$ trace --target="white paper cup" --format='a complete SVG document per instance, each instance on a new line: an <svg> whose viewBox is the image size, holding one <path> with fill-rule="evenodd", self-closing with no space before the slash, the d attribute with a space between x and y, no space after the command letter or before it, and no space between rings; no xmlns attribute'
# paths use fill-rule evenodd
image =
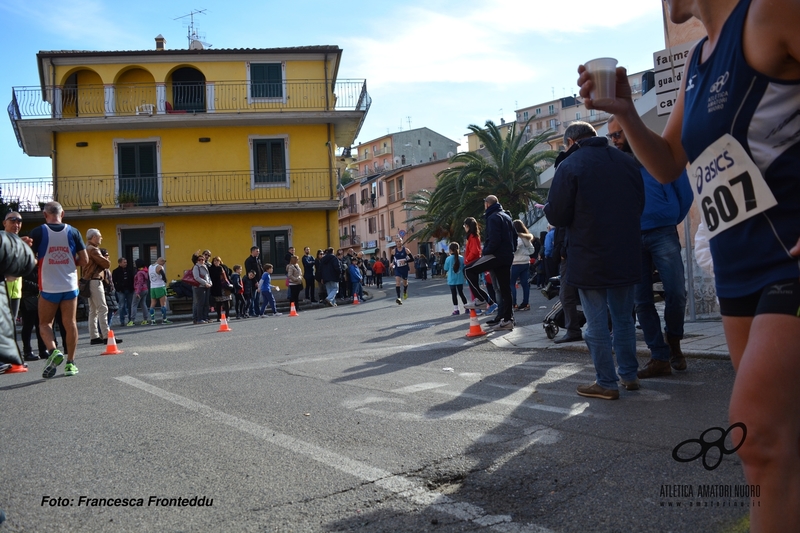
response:
<svg viewBox="0 0 800 533"><path fill-rule="evenodd" d="M617 60L612 58L599 58L586 62L585 67L591 78L593 83L593 87L590 96L594 104L599 106L611 104L616 95L616 72Z"/></svg>

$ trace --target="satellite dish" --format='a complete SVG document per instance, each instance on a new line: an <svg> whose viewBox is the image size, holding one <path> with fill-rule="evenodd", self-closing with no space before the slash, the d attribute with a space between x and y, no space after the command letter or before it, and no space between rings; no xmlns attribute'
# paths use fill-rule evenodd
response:
<svg viewBox="0 0 800 533"><path fill-rule="evenodd" d="M192 40L189 49L192 50L203 50L204 48L203 44L201 41L197 40Z"/></svg>

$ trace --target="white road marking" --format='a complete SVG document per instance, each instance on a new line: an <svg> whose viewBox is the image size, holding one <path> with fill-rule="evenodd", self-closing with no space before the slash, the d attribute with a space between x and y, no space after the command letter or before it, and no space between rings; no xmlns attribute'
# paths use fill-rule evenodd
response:
<svg viewBox="0 0 800 533"><path fill-rule="evenodd" d="M483 526L488 526L497 531L520 531L540 533L548 533L552 530L532 524L514 524L509 515L489 515L480 507L463 502L456 501L438 492L429 490L416 481L364 463L318 446L218 410L201 403L154 386L129 376L115 378L122 382L206 417L216 422L233 428L280 447L288 451L301 454L320 463L367 482L373 483L418 505L427 506L460 519Z"/></svg>
<svg viewBox="0 0 800 533"><path fill-rule="evenodd" d="M411 385L390 391L399 394L408 394L422 391L437 388L443 387L447 385L446 383L419 383L421 384Z"/></svg>

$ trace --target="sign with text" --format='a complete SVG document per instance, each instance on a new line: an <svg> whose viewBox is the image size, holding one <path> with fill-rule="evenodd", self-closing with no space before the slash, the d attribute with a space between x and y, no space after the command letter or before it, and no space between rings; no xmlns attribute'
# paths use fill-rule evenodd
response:
<svg viewBox="0 0 800 533"><path fill-rule="evenodd" d="M679 87L683 80L683 72L689 53L698 41L693 41L653 53L655 86L657 101L657 112L659 116L670 114L677 99Z"/></svg>

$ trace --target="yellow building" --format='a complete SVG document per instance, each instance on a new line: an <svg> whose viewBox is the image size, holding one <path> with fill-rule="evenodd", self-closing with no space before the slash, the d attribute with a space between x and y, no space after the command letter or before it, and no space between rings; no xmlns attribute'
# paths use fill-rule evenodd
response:
<svg viewBox="0 0 800 533"><path fill-rule="evenodd" d="M191 265L191 254L199 248L208 248L230 266L244 261L253 245L260 247L262 261L274 263L278 274L284 273L284 255L290 246L320 248L339 245L336 149L352 145L371 105L365 80L337 80L342 51L337 45L263 49L204 49L197 42L189 50L168 50L160 35L153 51L43 51L37 54L41 85L34 87L15 87L9 111L20 147L30 156L52 157L53 178L3 184L3 200L19 201L22 209L38 210L38 204L54 199L64 206L67 221L85 233L89 227L99 228L112 257L142 258L151 263L160 254L168 260L168 275L175 280Z"/></svg>

